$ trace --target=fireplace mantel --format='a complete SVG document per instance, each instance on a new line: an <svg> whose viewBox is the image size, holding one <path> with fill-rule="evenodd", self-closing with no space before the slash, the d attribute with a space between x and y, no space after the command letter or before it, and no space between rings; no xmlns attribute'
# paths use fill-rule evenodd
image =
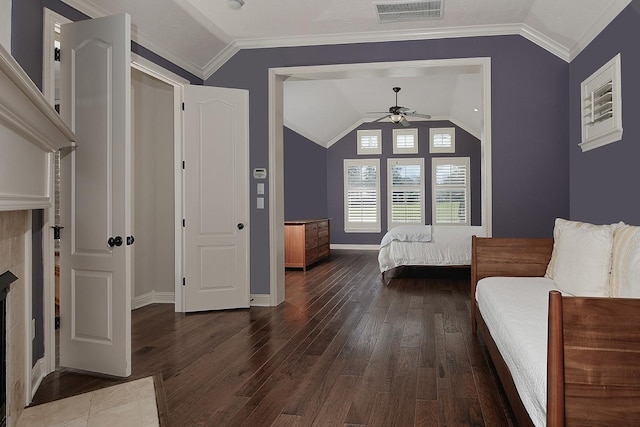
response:
<svg viewBox="0 0 640 427"><path fill-rule="evenodd" d="M45 208L52 206L53 188L53 153L61 148L73 145L77 139L73 132L64 122L13 57L0 44L0 210L17 210Z"/></svg>

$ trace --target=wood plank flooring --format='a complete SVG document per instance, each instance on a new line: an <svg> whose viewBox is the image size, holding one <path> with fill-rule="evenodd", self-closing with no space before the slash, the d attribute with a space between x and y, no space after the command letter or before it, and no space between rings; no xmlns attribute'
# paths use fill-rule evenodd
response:
<svg viewBox="0 0 640 427"><path fill-rule="evenodd" d="M484 345L470 331L468 269L408 268L388 274L382 282L375 251L333 251L331 260L317 265L306 271L286 270L286 302L278 307L188 314L174 313L172 305L150 305L133 312L133 375L128 380L161 374L166 396L167 418L172 426L506 426L513 424L493 369L486 361ZM67 369L60 369L44 379L34 399L34 405L120 383L122 379L95 376Z"/></svg>

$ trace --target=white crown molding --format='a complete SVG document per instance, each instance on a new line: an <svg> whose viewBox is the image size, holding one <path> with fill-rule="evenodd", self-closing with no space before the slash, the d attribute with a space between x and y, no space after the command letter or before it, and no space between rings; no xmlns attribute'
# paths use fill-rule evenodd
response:
<svg viewBox="0 0 640 427"><path fill-rule="evenodd" d="M569 49L530 27L524 24L505 24L503 25L492 25L457 27L437 28L426 30L407 30L378 32L346 33L323 35L287 37L245 39L232 41L227 48L208 63L204 72L205 80L221 67L227 60L240 50L247 49L327 45L397 41L424 40L435 39L511 35L519 35L538 45L553 54L568 62L570 56Z"/></svg>
<svg viewBox="0 0 640 427"><path fill-rule="evenodd" d="M204 80L205 76L203 69L194 63L176 54L153 41L149 36L134 27L131 32L132 40L154 53L201 79Z"/></svg>
<svg viewBox="0 0 640 427"><path fill-rule="evenodd" d="M340 133L326 143L326 148L329 148L343 138L349 133L356 129L365 122L371 122L376 119L374 118L370 119L360 119L355 122L351 125L346 128Z"/></svg>
<svg viewBox="0 0 640 427"><path fill-rule="evenodd" d="M453 118L452 116L445 120L447 120L470 134L479 140L481 140L481 136L479 132L474 130L473 129L472 127L463 122Z"/></svg>
<svg viewBox="0 0 640 427"><path fill-rule="evenodd" d="M299 128L293 123L285 119L284 120L284 126L295 132L299 134L310 141L311 141L324 148L328 148L328 146L319 138Z"/></svg>
<svg viewBox="0 0 640 427"><path fill-rule="evenodd" d="M241 49L236 42L230 42L226 47L207 63L202 71L203 80L207 80L209 78L230 59L237 53L241 50Z"/></svg>
<svg viewBox="0 0 640 427"><path fill-rule="evenodd" d="M615 0L610 6L585 33L573 47L570 52L570 61L577 57L615 18L617 16L631 3L631 0Z"/></svg>
<svg viewBox="0 0 640 427"><path fill-rule="evenodd" d="M566 47L550 38L540 32L525 24L522 24L519 34L523 37L535 44L536 44L549 52L555 55L566 62L570 62L570 50Z"/></svg>

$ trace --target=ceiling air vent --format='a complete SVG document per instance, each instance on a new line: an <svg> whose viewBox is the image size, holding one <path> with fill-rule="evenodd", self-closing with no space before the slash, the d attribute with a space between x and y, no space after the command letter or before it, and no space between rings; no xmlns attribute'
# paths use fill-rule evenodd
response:
<svg viewBox="0 0 640 427"><path fill-rule="evenodd" d="M385 3L377 3L375 5L380 23L404 21L424 20L433 19L440 19L443 15L443 0L437 1L412 1Z"/></svg>

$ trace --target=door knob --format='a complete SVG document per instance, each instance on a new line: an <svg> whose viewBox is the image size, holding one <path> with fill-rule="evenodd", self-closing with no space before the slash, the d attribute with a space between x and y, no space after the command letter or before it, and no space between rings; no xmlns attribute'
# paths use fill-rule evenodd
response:
<svg viewBox="0 0 640 427"><path fill-rule="evenodd" d="M115 237L110 237L107 242L109 247L117 246L121 246L123 244L123 240L121 236L117 236L114 238Z"/></svg>
<svg viewBox="0 0 640 427"><path fill-rule="evenodd" d="M237 226L238 229L241 230L246 226L242 223L238 223Z"/></svg>

